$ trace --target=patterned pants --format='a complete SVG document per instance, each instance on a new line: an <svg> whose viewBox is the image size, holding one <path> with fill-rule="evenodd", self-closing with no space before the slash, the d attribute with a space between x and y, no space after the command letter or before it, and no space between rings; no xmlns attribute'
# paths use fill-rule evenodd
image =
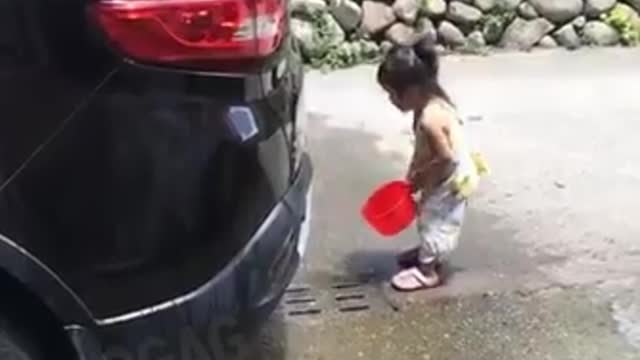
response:
<svg viewBox="0 0 640 360"><path fill-rule="evenodd" d="M443 185L439 188L428 198L422 201L418 208L418 217L417 221L419 234L421 241L419 253L419 261L424 264L430 264L439 263L447 259L451 252L457 248L464 218L467 202L465 199L460 199L455 196L448 187Z"/></svg>

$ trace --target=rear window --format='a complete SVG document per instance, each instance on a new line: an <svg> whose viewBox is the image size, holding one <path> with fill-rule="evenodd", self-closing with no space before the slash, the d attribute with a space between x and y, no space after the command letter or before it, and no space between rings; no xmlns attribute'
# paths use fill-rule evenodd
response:
<svg viewBox="0 0 640 360"><path fill-rule="evenodd" d="M0 72L5 73L13 71L27 64L30 58L29 53L29 42L26 33L28 29L25 19L24 5L20 1L10 0L0 1Z"/></svg>

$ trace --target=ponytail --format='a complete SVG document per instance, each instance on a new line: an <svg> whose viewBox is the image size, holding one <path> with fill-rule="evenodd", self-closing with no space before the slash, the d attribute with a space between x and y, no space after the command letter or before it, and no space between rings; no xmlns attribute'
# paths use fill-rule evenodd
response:
<svg viewBox="0 0 640 360"><path fill-rule="evenodd" d="M417 86L423 88L429 97L438 97L452 104L450 98L441 86L438 79L439 71L439 57L431 41L424 39L411 47L405 46L395 46L390 49L378 70L377 78L379 83L385 87L389 87L402 94L408 87Z"/></svg>
<svg viewBox="0 0 640 360"><path fill-rule="evenodd" d="M422 62L425 67L425 69L432 77L437 78L439 71L439 58L437 53L435 49L429 41L423 40L414 45L412 48L417 58Z"/></svg>

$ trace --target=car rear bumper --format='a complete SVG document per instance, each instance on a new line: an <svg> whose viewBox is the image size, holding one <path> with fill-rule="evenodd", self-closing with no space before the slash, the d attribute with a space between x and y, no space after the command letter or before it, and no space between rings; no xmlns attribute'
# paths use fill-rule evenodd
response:
<svg viewBox="0 0 640 360"><path fill-rule="evenodd" d="M223 270L194 292L155 306L132 313L98 321L94 329L90 329L74 326L66 328L82 359L98 359L103 352L103 358L108 360L171 359L195 358L200 359L241 359L256 332L274 310L298 268L307 241L312 175L312 165L309 157L305 154L302 158L296 179L282 200L274 208L246 246Z"/></svg>

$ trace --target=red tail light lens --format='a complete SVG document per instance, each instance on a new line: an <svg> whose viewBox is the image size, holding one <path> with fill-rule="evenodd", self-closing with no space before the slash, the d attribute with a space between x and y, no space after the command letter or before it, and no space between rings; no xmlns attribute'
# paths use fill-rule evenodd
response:
<svg viewBox="0 0 640 360"><path fill-rule="evenodd" d="M92 5L91 12L108 37L119 50L132 59L143 62L184 64L197 63L201 64L219 60L242 59L258 59L272 54L280 44L283 36L286 18L284 0L102 0Z"/></svg>

